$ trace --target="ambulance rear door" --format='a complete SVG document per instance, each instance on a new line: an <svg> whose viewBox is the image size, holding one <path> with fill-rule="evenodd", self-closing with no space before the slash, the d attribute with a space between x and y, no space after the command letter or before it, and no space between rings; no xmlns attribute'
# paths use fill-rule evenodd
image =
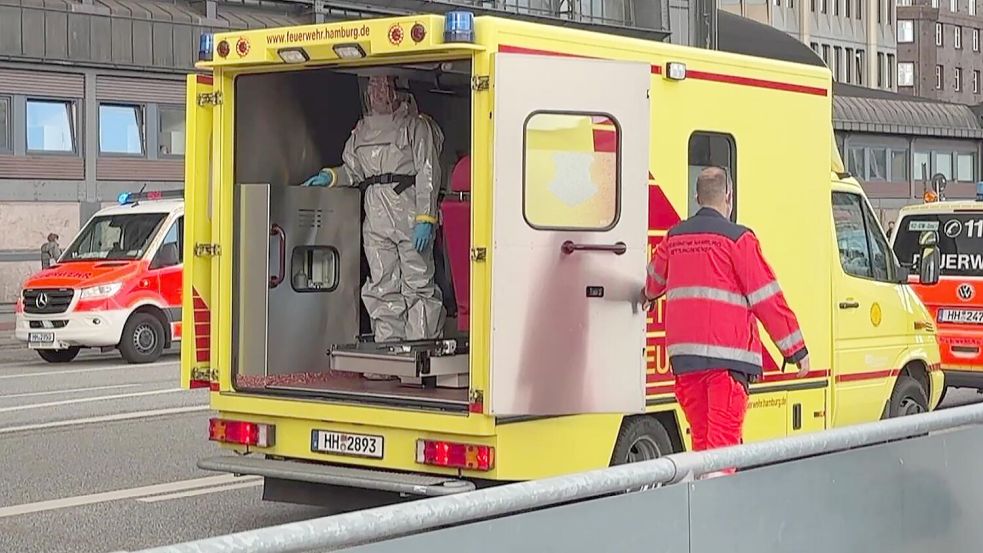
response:
<svg viewBox="0 0 983 553"><path fill-rule="evenodd" d="M645 316L635 301L644 282L647 250L647 200L651 69L650 64L508 53L497 53L493 63L494 123L493 240L492 246L490 411L497 416L550 415L593 413L642 413L645 408Z"/></svg>
<svg viewBox="0 0 983 553"><path fill-rule="evenodd" d="M181 343L182 387L189 388L217 386L218 379L211 369L211 354L212 256L219 254L212 241L212 191L211 180L213 106L210 101L213 90L212 77L203 75L189 75L187 81L187 104L186 121L184 234Z"/></svg>

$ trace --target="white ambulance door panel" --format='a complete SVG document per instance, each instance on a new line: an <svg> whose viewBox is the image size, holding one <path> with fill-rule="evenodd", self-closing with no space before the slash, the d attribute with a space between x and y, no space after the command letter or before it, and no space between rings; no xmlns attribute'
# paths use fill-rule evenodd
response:
<svg viewBox="0 0 983 553"><path fill-rule="evenodd" d="M651 72L649 64L499 53L494 61L494 151L491 340L490 410L496 416L553 415L591 413L639 413L645 410L645 317L635 301L644 282L647 252L648 203L649 99Z"/></svg>

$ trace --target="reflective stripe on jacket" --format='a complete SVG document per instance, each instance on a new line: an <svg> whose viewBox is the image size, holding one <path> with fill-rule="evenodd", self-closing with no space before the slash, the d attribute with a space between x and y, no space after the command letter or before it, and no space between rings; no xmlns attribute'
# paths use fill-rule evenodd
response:
<svg viewBox="0 0 983 553"><path fill-rule="evenodd" d="M713 369L727 369L758 377L762 372L762 348L756 322L760 321L789 363L796 363L808 354L797 319L788 305L772 270L764 258L758 240L751 230L731 222L716 210L705 207L692 217L676 225L656 248L648 269L645 294L651 299L665 295L666 346L673 372L681 374Z"/></svg>

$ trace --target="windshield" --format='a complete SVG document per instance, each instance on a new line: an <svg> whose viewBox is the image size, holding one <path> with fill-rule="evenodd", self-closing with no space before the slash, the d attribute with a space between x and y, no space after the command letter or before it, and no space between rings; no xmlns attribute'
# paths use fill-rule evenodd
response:
<svg viewBox="0 0 983 553"><path fill-rule="evenodd" d="M60 259L61 262L66 262L97 259L110 260L131 260L141 258L149 246L155 232L166 217L166 213L143 213L93 217Z"/></svg>
<svg viewBox="0 0 983 553"><path fill-rule="evenodd" d="M941 274L955 276L983 276L983 212L968 212L945 214L917 214L904 217L899 225L894 244L894 250L900 262L918 269L918 258L920 254L919 237L923 231L936 231L939 238L939 246L941 254Z"/></svg>

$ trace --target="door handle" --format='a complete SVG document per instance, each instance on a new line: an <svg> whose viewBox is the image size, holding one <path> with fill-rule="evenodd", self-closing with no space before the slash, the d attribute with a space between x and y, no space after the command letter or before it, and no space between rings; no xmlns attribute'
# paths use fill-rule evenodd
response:
<svg viewBox="0 0 983 553"><path fill-rule="evenodd" d="M839 303L839 309L846 309L859 308L860 306L859 302L850 300L852 301L844 301Z"/></svg>
<svg viewBox="0 0 983 553"><path fill-rule="evenodd" d="M285 260L286 240L284 231L278 224L273 224L270 229L270 236L277 236L279 241L279 253L278 274L269 276L269 288L275 288L285 279Z"/></svg>
<svg viewBox="0 0 983 553"><path fill-rule="evenodd" d="M627 247L625 243L620 241L614 244L607 245L599 244L578 244L568 240L561 245L561 249L564 254L571 254L577 251L593 251L610 252L619 255L626 253Z"/></svg>

